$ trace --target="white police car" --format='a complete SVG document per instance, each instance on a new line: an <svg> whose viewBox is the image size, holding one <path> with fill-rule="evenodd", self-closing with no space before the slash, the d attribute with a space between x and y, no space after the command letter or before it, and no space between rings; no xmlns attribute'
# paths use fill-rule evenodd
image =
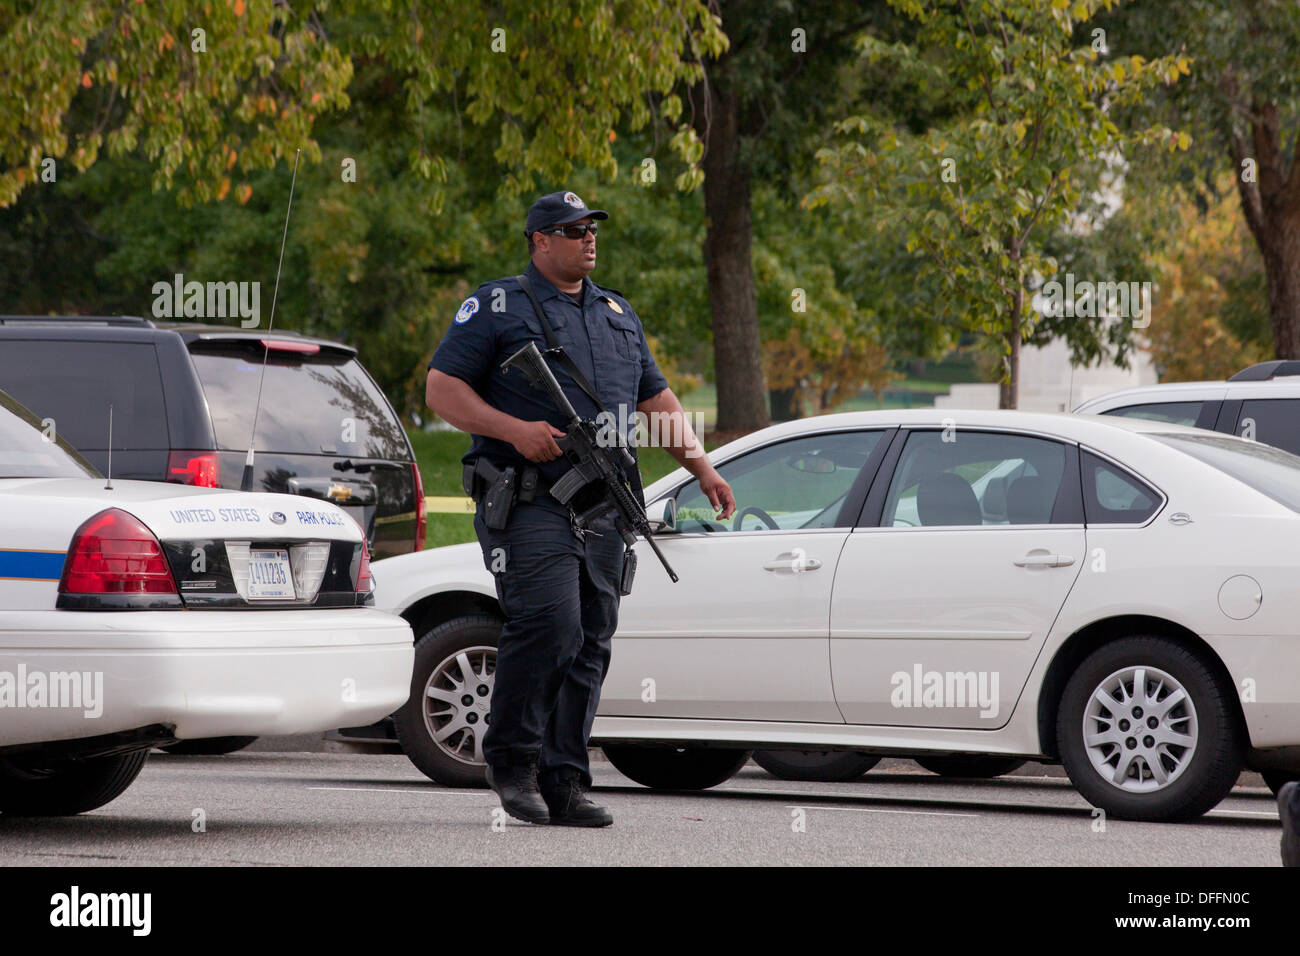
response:
<svg viewBox="0 0 1300 956"><path fill-rule="evenodd" d="M413 657L411 629L403 620L374 608L367 549L356 522L334 504L285 495L252 493L141 481L108 481L66 444L43 433L34 415L0 391L0 812L34 815L79 813L116 798L138 776L149 747L197 738L309 732L369 723L394 711L408 696Z"/></svg>

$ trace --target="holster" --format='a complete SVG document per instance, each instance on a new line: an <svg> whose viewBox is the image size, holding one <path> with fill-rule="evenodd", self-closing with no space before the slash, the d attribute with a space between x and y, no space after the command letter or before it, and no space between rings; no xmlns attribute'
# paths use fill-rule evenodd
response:
<svg viewBox="0 0 1300 956"><path fill-rule="evenodd" d="M486 459L480 458L462 468L462 485L467 494L477 502L484 502L483 520L486 526L493 530L501 530L506 527L511 512L517 502L531 502L539 491L545 490L537 468L530 466L524 467L516 481L516 469L512 466L498 468Z"/></svg>

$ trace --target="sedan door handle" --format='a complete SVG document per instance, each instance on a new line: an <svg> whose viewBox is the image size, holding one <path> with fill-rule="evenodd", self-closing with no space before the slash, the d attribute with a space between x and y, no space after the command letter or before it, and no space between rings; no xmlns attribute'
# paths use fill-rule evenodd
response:
<svg viewBox="0 0 1300 956"><path fill-rule="evenodd" d="M1069 555L1053 554L1041 552L1031 552L1013 563L1018 567L1065 567L1074 564L1074 558Z"/></svg>
<svg viewBox="0 0 1300 956"><path fill-rule="evenodd" d="M801 550L797 553L787 552L764 564L763 569L767 571L777 572L782 571L797 572L817 570L822 566L822 562L817 559L807 557Z"/></svg>

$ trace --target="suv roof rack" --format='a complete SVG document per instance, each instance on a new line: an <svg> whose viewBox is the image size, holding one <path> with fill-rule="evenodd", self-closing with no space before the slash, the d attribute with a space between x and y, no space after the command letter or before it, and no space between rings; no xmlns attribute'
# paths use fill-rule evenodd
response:
<svg viewBox="0 0 1300 956"><path fill-rule="evenodd" d="M1227 381L1264 381L1279 377L1300 375L1300 361L1294 360L1274 360L1255 364L1248 367L1231 376Z"/></svg>
<svg viewBox="0 0 1300 956"><path fill-rule="evenodd" d="M152 320L137 316L28 315L0 315L0 325L28 324L51 325L106 325L154 328Z"/></svg>

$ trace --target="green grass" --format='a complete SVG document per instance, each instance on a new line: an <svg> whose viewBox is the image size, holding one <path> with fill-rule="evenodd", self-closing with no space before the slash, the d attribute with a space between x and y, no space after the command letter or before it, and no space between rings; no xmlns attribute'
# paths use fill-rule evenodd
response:
<svg viewBox="0 0 1300 956"><path fill-rule="evenodd" d="M407 432L419 464L424 485L424 491L427 496L463 496L460 459L469 449L470 437L460 432L452 431L427 431L407 428Z"/></svg>
<svg viewBox="0 0 1300 956"><path fill-rule="evenodd" d="M440 547L474 541L476 537L473 525L473 516L468 514L441 514L429 513L426 540L426 549Z"/></svg>

